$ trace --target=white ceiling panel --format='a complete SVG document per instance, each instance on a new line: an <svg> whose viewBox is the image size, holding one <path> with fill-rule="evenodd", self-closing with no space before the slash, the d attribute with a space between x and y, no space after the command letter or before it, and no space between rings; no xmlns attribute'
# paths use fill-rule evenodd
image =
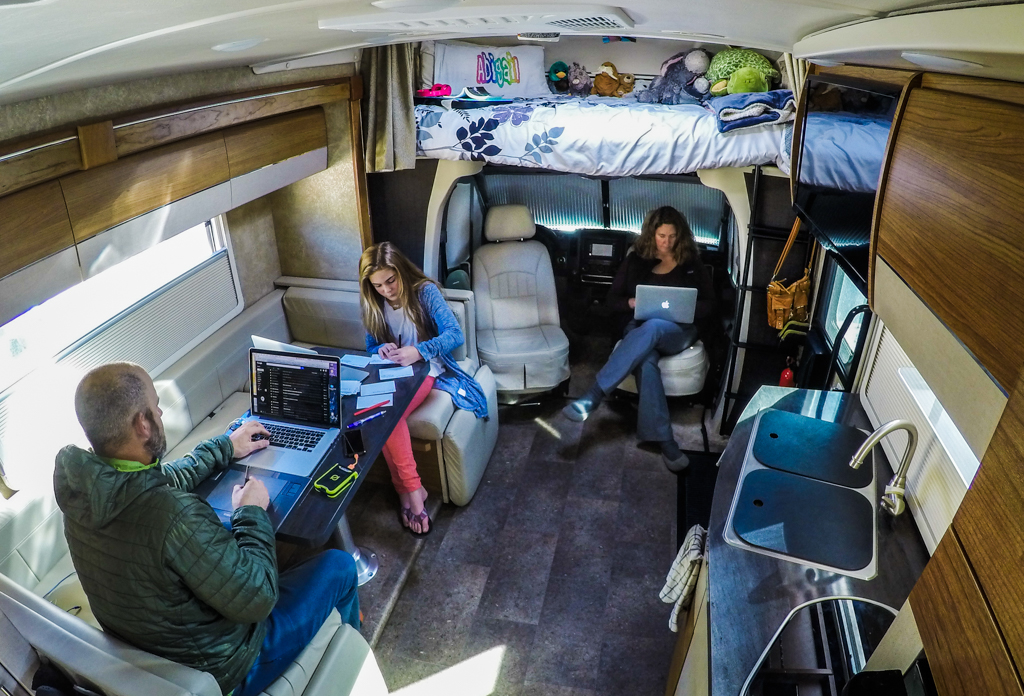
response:
<svg viewBox="0 0 1024 696"><path fill-rule="evenodd" d="M460 29L459 18L528 17L545 27L544 17L603 16L627 18L632 28L575 32L563 27L563 35L617 33L633 36L690 39L692 34L721 36L720 43L785 52L810 35L855 22L883 18L889 13L913 8L916 12L933 3L912 0L636 0L623 4L564 1L557 4L517 3L499 0L465 0L445 9L424 13L406 13L376 9L368 0L286 0L275 2L244 0L167 0L161 3L146 3L135 0L51 0L26 6L0 6L0 104L96 85L165 74L272 62L351 47L436 37L468 37L517 34L516 21L504 28L465 21ZM231 53L213 52L211 46L248 39L265 39L250 49ZM320 29L321 21L341 29ZM410 32L393 30L406 26L417 27Z"/></svg>

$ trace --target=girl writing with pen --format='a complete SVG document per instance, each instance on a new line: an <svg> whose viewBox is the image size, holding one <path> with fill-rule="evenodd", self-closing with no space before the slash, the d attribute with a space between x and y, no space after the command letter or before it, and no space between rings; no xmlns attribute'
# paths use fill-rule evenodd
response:
<svg viewBox="0 0 1024 696"><path fill-rule="evenodd" d="M457 365L450 353L465 342L458 322L436 283L427 277L388 241L367 248L362 254L359 266L361 314L366 333L367 350L404 367L422 360L430 363L429 373L382 449L401 504L400 520L415 536L429 533L431 521L424 507L428 492L422 487L413 456L407 418L435 389L448 393L457 408L473 411L478 417L488 418L486 397L478 383Z"/></svg>

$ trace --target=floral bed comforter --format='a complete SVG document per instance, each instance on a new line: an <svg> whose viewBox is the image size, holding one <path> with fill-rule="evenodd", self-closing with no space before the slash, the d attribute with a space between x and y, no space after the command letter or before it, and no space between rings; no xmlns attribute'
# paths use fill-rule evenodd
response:
<svg viewBox="0 0 1024 696"><path fill-rule="evenodd" d="M705 169L777 163L788 173L788 163L780 157L783 137L792 124L759 126L720 134L714 114L698 105L666 105L641 103L632 98L608 98L592 96L585 99L555 96L464 110L430 105L416 105L417 154L438 159L480 160L495 164L529 167L591 175L616 176L687 173Z"/></svg>

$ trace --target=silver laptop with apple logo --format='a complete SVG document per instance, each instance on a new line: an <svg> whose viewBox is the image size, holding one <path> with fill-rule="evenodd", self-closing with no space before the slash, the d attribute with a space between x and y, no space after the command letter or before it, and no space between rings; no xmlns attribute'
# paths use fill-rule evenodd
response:
<svg viewBox="0 0 1024 696"><path fill-rule="evenodd" d="M665 286L637 285L636 290L636 303L634 317L638 322L656 318L682 324L692 324L694 320L698 290L694 288Z"/></svg>

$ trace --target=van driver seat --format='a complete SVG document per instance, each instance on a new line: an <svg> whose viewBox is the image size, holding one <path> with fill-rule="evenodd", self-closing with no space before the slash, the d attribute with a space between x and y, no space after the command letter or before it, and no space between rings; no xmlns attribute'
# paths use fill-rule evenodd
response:
<svg viewBox="0 0 1024 696"><path fill-rule="evenodd" d="M568 340L560 326L553 271L546 246L534 240L535 226L530 210L525 205L503 205L490 208L485 219L484 234L488 242L476 250L473 259L473 289L476 300L478 354L482 363L490 367L500 392L526 394L552 390L569 377Z"/></svg>

